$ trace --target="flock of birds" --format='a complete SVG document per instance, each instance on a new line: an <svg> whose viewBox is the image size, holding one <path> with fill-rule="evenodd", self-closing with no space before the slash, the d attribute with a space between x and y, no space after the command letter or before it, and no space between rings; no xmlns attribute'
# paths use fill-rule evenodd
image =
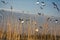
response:
<svg viewBox="0 0 60 40"><path fill-rule="evenodd" d="M57 9L58 13L60 11L60 9L58 8L58 5L55 2L52 2L53 5L53 8ZM41 4L42 6L40 6L41 9L43 9L44 6L46 6L46 5L44 1L41 2ZM39 5L39 0L37 0L36 4ZM43 7L42 7L43 6Z"/></svg>
<svg viewBox="0 0 60 40"><path fill-rule="evenodd" d="M57 9L58 13L60 10L55 2L52 2L53 5L53 8ZM58 19L55 19L54 21L52 18L49 17L47 18L47 21L52 21L53 20L56 24L59 20ZM44 6L46 6L45 2L42 1L41 3L42 6L40 6L41 9L43 9ZM19 18L19 21L21 21L22 24L25 21L22 18ZM5 1L1 1L3 4L7 4L8 2ZM39 1L37 1L37 5L39 5ZM43 29L43 27L42 26L39 26L40 28ZM38 15L41 15L41 13L38 13ZM29 19L26 20L26 21L29 21ZM11 9L12 9L12 6L11 6ZM38 31L37 29L36 30ZM43 7L42 6L43 6Z"/></svg>
<svg viewBox="0 0 60 40"><path fill-rule="evenodd" d="M57 4L54 2L50 2L53 4L53 8L57 9L58 13L60 10L60 9L59 9ZM43 9L44 6L46 6L46 3L43 1L42 0L40 8ZM2 0L0 1L4 4L8 4L8 2ZM39 5L40 4L39 0L37 0L36 4ZM51 20L50 18L47 18L47 22L48 20L52 21ZM41 13L38 13L38 15L41 15ZM13 9L12 5L10 8ZM54 20L57 21L59 20ZM19 20L21 20L20 18Z"/></svg>
<svg viewBox="0 0 60 40"><path fill-rule="evenodd" d="M55 2L52 2L53 6L53 8L57 9L58 13L60 10ZM44 1L42 1L41 4L40 8L43 9L44 5L45 7L46 5ZM8 2L4 1L1 0L2 3L4 4L8 4ZM36 4L39 5L39 0L37 0ZM43 7L42 8L42 6L43 6Z"/></svg>

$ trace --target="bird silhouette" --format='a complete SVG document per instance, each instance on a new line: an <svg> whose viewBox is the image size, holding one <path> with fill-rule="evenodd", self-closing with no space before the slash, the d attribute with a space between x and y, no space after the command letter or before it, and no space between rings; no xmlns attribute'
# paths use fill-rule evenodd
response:
<svg viewBox="0 0 60 40"><path fill-rule="evenodd" d="M54 2L51 3L55 6L53 7L57 9L58 12L59 10L59 9L56 3Z"/></svg>
<svg viewBox="0 0 60 40"><path fill-rule="evenodd" d="M41 4L43 6L47 6L44 4L46 3L42 1Z"/></svg>
<svg viewBox="0 0 60 40"><path fill-rule="evenodd" d="M44 8L40 6L41 10L42 9Z"/></svg>
<svg viewBox="0 0 60 40"><path fill-rule="evenodd" d="M3 4L7 4L9 2L1 1Z"/></svg>
<svg viewBox="0 0 60 40"><path fill-rule="evenodd" d="M38 15L41 15L41 13L38 13Z"/></svg>

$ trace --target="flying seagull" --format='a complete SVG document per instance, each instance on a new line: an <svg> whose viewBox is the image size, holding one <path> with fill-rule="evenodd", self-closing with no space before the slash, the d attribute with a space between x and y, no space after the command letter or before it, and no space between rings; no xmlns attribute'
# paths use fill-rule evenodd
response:
<svg viewBox="0 0 60 40"><path fill-rule="evenodd" d="M44 8L40 6L41 10L42 9Z"/></svg>
<svg viewBox="0 0 60 40"><path fill-rule="evenodd" d="M4 4L7 4L8 2L7 3L4 1L0 1Z"/></svg>
<svg viewBox="0 0 60 40"><path fill-rule="evenodd" d="M47 21L50 20L50 16L49 18L48 16Z"/></svg>
<svg viewBox="0 0 60 40"><path fill-rule="evenodd" d="M38 15L41 15L41 13L38 13Z"/></svg>
<svg viewBox="0 0 60 40"><path fill-rule="evenodd" d="M47 6L45 4L45 2L41 2L42 7L43 6Z"/></svg>
<svg viewBox="0 0 60 40"><path fill-rule="evenodd" d="M23 21L23 19L21 18L18 19L21 21Z"/></svg>
<svg viewBox="0 0 60 40"><path fill-rule="evenodd" d="M39 5L39 0L37 0L36 4Z"/></svg>
<svg viewBox="0 0 60 40"><path fill-rule="evenodd" d="M58 12L59 10L59 8L57 7Z"/></svg>
<svg viewBox="0 0 60 40"><path fill-rule="evenodd" d="M53 7L56 8L59 12L59 9L56 3L54 2L51 3L55 6Z"/></svg>

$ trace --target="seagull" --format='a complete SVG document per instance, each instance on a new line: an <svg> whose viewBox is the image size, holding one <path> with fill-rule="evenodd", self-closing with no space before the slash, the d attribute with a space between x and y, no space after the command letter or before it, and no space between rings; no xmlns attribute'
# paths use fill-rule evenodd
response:
<svg viewBox="0 0 60 40"><path fill-rule="evenodd" d="M45 6L45 2L41 2L41 5L44 6Z"/></svg>
<svg viewBox="0 0 60 40"><path fill-rule="evenodd" d="M59 10L59 8L57 7L58 12Z"/></svg>
<svg viewBox="0 0 60 40"><path fill-rule="evenodd" d="M59 9L56 3L54 2L51 3L55 6L53 7L56 8L59 12Z"/></svg>
<svg viewBox="0 0 60 40"><path fill-rule="evenodd" d="M21 21L23 21L23 19L21 18L18 19Z"/></svg>
<svg viewBox="0 0 60 40"><path fill-rule="evenodd" d="M4 4L7 4L8 2L7 3L4 1L0 1Z"/></svg>
<svg viewBox="0 0 60 40"><path fill-rule="evenodd" d="M10 6L11 10L13 9L12 5L11 8Z"/></svg>
<svg viewBox="0 0 60 40"><path fill-rule="evenodd" d="M56 24L58 21L58 19L55 19Z"/></svg>
<svg viewBox="0 0 60 40"><path fill-rule="evenodd" d="M50 16L49 18L48 16L47 21L50 20Z"/></svg>
<svg viewBox="0 0 60 40"><path fill-rule="evenodd" d="M37 0L36 4L39 5L39 0Z"/></svg>
<svg viewBox="0 0 60 40"><path fill-rule="evenodd" d="M54 2L51 3L55 6L53 7L57 7L57 4Z"/></svg>
<svg viewBox="0 0 60 40"><path fill-rule="evenodd" d="M38 13L38 15L41 15L41 13Z"/></svg>
<svg viewBox="0 0 60 40"><path fill-rule="evenodd" d="M41 10L42 9L44 8L40 6Z"/></svg>

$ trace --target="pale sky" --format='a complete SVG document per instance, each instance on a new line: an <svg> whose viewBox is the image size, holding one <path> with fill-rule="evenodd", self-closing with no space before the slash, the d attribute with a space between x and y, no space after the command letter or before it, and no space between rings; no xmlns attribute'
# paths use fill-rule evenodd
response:
<svg viewBox="0 0 60 40"><path fill-rule="evenodd" d="M2 1L0 0L0 8L4 8L9 9L12 4L13 8L13 9L25 11L27 12L28 11L32 14L37 14L37 12L44 13L46 15L56 16L60 16L60 11L58 12L56 8L54 8L54 4L53 6L52 2L55 2L60 10L60 1L60 0L39 0L40 4L39 2L39 5L36 5L37 0L1 0L4 1L9 3L7 4L6 5L1 2ZM43 7L43 9L40 8L41 4L41 2L43 2L47 5ZM38 10L37 11L37 9L38 9Z"/></svg>

